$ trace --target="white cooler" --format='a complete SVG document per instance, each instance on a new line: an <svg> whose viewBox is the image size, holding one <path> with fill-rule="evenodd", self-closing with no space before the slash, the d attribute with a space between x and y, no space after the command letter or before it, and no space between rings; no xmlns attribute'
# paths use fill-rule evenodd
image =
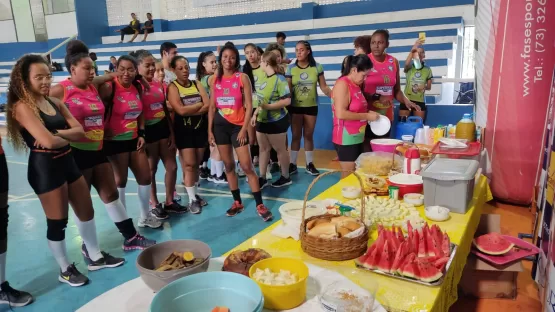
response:
<svg viewBox="0 0 555 312"><path fill-rule="evenodd" d="M475 160L465 159L457 159L439 158L435 157L420 173L422 175L424 183L424 200L425 206L433 206L437 205L449 208L451 212L462 214L467 212L469 203L473 196L475 181L475 175L479 167L479 162Z"/></svg>

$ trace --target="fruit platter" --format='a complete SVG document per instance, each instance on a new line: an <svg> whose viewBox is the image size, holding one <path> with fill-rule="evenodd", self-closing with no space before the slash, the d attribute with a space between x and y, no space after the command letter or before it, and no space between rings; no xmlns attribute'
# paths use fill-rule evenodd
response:
<svg viewBox="0 0 555 312"><path fill-rule="evenodd" d="M355 260L357 267L377 273L399 279L430 286L437 286L442 284L445 273L448 269L456 252L457 246L451 243L448 235L436 225L429 227L427 223L420 229L413 228L409 220L407 224L407 236L404 235L400 227L393 226L391 230L387 229L380 225L378 227L378 238L367 251L364 255Z"/></svg>

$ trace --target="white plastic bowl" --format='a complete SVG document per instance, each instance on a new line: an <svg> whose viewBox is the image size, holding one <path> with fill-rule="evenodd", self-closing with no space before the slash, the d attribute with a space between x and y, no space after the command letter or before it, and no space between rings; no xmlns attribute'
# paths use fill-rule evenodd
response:
<svg viewBox="0 0 555 312"><path fill-rule="evenodd" d="M294 201L282 205L279 209L284 225L300 228L302 216L303 201ZM325 205L319 202L307 202L307 206L305 218L308 218L313 216L325 214L326 210Z"/></svg>
<svg viewBox="0 0 555 312"><path fill-rule="evenodd" d="M404 202L408 204L411 204L415 206L422 206L424 203L424 195L417 193L409 193L404 195Z"/></svg>
<svg viewBox="0 0 555 312"><path fill-rule="evenodd" d="M361 189L360 187L348 186L342 188L342 196L348 199L356 199L360 197Z"/></svg>
<svg viewBox="0 0 555 312"><path fill-rule="evenodd" d="M440 206L429 206L425 208L425 214L428 219L439 222L448 220L449 218L450 211L448 208Z"/></svg>

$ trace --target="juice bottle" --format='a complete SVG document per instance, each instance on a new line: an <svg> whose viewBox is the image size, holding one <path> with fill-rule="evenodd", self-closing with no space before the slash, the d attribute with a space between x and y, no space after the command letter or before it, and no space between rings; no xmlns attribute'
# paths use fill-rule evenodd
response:
<svg viewBox="0 0 555 312"><path fill-rule="evenodd" d="M456 127L454 125L450 124L449 125L448 130L447 137L453 139L456 137Z"/></svg>
<svg viewBox="0 0 555 312"><path fill-rule="evenodd" d="M476 126L474 122L471 117L471 114L464 114L462 119L458 122L456 126L455 137L458 139L465 139L469 141L467 142L475 142L476 140Z"/></svg>

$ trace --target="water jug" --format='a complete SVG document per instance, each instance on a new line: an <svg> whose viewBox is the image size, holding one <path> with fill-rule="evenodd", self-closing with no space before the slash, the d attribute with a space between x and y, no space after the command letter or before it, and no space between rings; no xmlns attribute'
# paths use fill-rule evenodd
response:
<svg viewBox="0 0 555 312"><path fill-rule="evenodd" d="M412 61L413 61L414 68L418 70L422 68L422 64L418 54L418 52L414 52Z"/></svg>
<svg viewBox="0 0 555 312"><path fill-rule="evenodd" d="M396 135L396 139L402 140L402 136L405 135L411 135L414 137L418 128L422 128L423 126L423 121L421 117L415 116L411 116L407 118L406 122L402 121L397 123L395 137Z"/></svg>

